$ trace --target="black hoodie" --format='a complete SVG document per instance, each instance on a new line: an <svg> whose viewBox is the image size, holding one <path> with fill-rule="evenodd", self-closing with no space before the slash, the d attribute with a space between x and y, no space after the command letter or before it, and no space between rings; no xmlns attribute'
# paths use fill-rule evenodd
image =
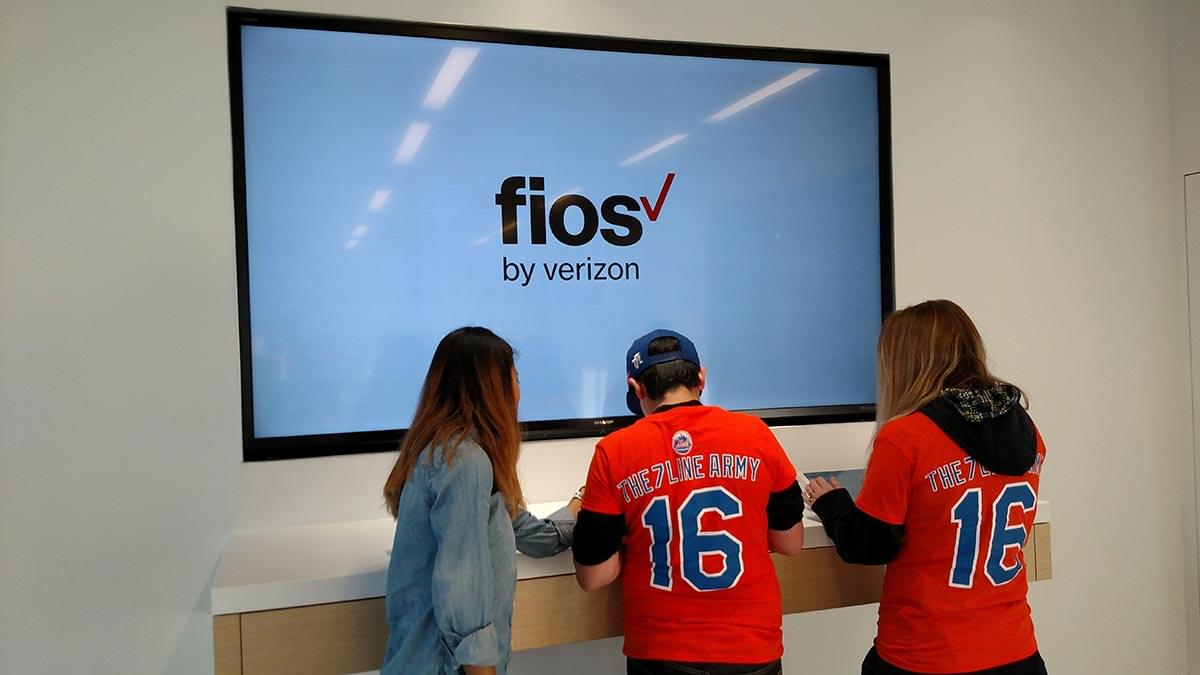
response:
<svg viewBox="0 0 1200 675"><path fill-rule="evenodd" d="M947 389L919 410L929 418L966 453L991 472L1018 477L1027 472L1036 461L1037 437L1032 421L1020 404L1020 391L1010 385L1003 384L986 389ZM812 505L844 562L862 564L885 564L895 558L903 541L904 525L892 525L872 517L859 510L846 490L840 489L825 494Z"/></svg>
<svg viewBox="0 0 1200 675"><path fill-rule="evenodd" d="M946 389L935 399L920 409L965 452L990 471L1004 475L1019 476L1027 472L1035 463L1037 450L1037 437L1032 421L1020 404L1020 392L1010 385L1000 385L987 389Z"/></svg>

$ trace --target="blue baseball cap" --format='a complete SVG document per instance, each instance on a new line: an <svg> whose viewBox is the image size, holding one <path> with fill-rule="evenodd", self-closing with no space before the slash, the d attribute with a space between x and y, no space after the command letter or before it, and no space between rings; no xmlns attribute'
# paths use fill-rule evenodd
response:
<svg viewBox="0 0 1200 675"><path fill-rule="evenodd" d="M663 363L679 360L687 361L701 367L697 351L691 340L677 332L666 329L657 329L646 334L635 340L627 352L626 367L628 376L637 379L650 367ZM678 341L680 349L651 355L649 353L649 346L652 341L663 337L672 337ZM644 413L634 391L631 387L627 394L627 406L633 414L640 416Z"/></svg>

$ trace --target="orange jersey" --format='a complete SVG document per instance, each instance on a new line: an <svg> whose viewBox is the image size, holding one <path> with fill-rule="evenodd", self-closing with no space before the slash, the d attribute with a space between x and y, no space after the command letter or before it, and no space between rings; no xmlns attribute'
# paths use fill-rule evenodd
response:
<svg viewBox="0 0 1200 675"><path fill-rule="evenodd" d="M795 471L771 430L758 418L708 406L684 405L650 415L598 442L589 472L583 508L597 513L623 516L627 527L621 579L624 603L625 655L641 659L717 663L766 663L782 655L781 600L774 566L768 551L767 505L771 493L787 489L797 480Z"/></svg>
<svg viewBox="0 0 1200 675"><path fill-rule="evenodd" d="M903 669L927 673L964 672L986 669L1024 659L1038 650L1029 606L1026 601L1027 579L1022 549L1034 522L1041 466L1046 452L1038 434L1035 461L1025 475L1011 476L989 472L962 449L924 413L914 413L887 423L876 438L857 505L863 512L886 523L905 526L900 552L887 566L879 612L877 650L882 659Z"/></svg>

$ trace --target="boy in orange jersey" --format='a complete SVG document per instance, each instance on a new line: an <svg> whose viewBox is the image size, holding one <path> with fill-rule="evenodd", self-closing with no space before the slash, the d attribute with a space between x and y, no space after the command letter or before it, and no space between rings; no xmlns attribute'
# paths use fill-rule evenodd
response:
<svg viewBox="0 0 1200 675"><path fill-rule="evenodd" d="M759 418L700 403L706 375L692 342L676 331L656 330L636 340L627 353L628 406L643 419L600 440L593 457L575 533L574 554L577 579L585 591L603 587L622 575L626 668L630 675L702 674L721 675L771 675L782 672L781 596L769 550L797 555L803 547L803 498L794 469L772 432Z"/></svg>

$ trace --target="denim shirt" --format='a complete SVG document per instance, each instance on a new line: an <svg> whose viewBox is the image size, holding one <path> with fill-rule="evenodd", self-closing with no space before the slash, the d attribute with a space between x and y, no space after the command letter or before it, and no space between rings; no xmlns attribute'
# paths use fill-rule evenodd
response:
<svg viewBox="0 0 1200 675"><path fill-rule="evenodd" d="M511 650L511 622L516 579L516 550L537 557L554 554L570 545L571 526L537 519L525 512L510 520L502 494L493 491L493 474L489 458L476 443L463 442L447 463L442 447L423 454L402 490L387 580L386 606L390 635L380 675L456 675L463 665L496 665L497 675L504 675Z"/></svg>

